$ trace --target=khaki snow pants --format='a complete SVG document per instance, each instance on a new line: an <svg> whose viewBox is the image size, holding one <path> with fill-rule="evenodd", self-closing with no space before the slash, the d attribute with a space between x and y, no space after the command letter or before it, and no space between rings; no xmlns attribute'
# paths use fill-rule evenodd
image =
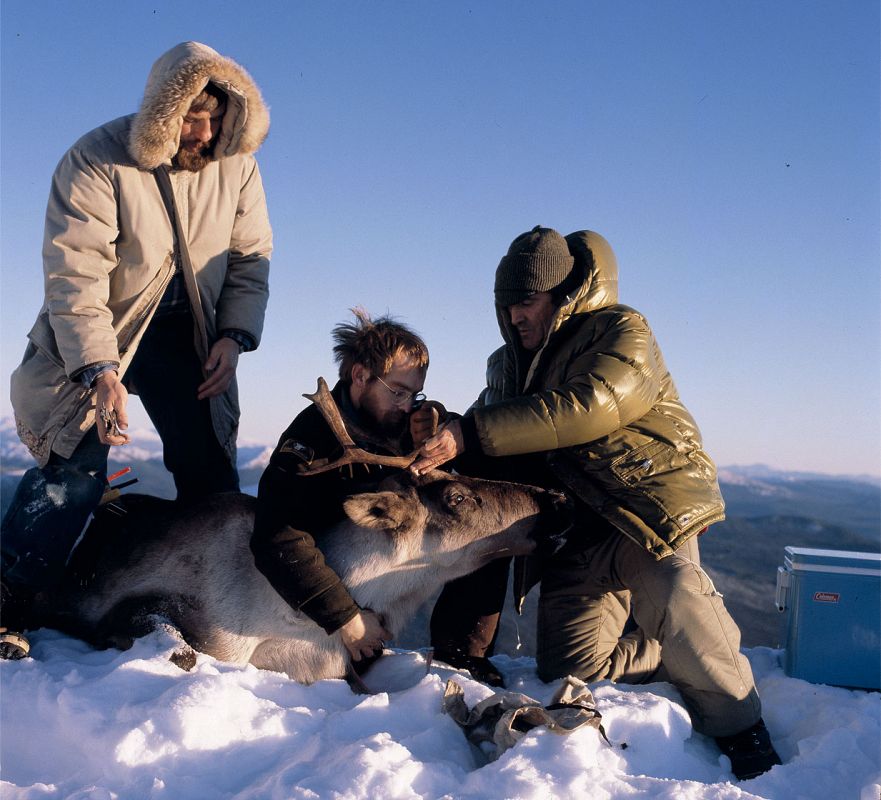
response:
<svg viewBox="0 0 881 800"><path fill-rule="evenodd" d="M626 537L612 534L576 553L558 554L547 563L542 579L538 613L536 661L540 678L549 682L570 674L589 682L605 679L633 684L664 679L679 689L697 731L713 737L737 733L756 723L762 711L748 660L739 652L740 632L706 572L701 568L696 536L671 555L659 560ZM631 612L637 629L623 633Z"/></svg>

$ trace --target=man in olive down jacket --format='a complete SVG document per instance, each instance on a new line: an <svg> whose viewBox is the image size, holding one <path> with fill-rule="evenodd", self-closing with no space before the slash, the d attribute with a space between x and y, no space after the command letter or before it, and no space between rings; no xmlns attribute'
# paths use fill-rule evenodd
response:
<svg viewBox="0 0 881 800"><path fill-rule="evenodd" d="M697 425L680 400L657 343L643 315L617 302L617 264L606 239L588 230L564 237L552 229L538 227L516 238L497 269L495 283L496 312L505 344L488 359L487 385L472 410L423 445L423 457L412 466L419 471L467 454L515 460L522 481L566 490L580 507L581 524L562 551L541 565L520 563L515 571L515 587L521 596L540 579L536 660L540 677L547 681L571 674L590 681L606 679L635 683L666 679L679 688L696 730L716 738L740 780L753 777L780 763L761 718L761 707L748 660L739 652L740 634L706 572L701 568L696 537L725 516L714 465L703 449ZM506 585L498 579L491 589L478 573L442 594L432 621L433 636L462 624L446 619L459 614L471 591L479 595L481 612L474 612L475 622L486 622L486 595L494 592L499 610ZM626 629L631 615L636 628Z"/></svg>
<svg viewBox="0 0 881 800"><path fill-rule="evenodd" d="M101 126L78 140L60 161L53 178L46 217L43 257L45 302L30 333L23 361L12 376L12 401L19 435L39 464L24 475L2 525L4 625L27 624L27 610L33 595L59 581L72 546L105 490L109 448L127 443L127 392L138 393L163 442L165 464L172 473L180 500L239 488L234 456L239 413L235 377L239 353L258 346L267 301L271 232L260 174L253 155L268 133L269 115L256 84L241 66L204 45L186 41L160 57L151 69L140 111ZM27 653L26 640L4 636L3 652L14 657Z"/></svg>

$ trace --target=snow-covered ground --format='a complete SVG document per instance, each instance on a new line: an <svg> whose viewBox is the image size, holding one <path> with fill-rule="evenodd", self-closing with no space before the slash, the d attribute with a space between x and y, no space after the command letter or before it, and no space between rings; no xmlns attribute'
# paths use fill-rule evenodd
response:
<svg viewBox="0 0 881 800"><path fill-rule="evenodd" d="M137 800L143 798L177 800L323 798L453 798L666 798L670 800L752 798L836 800L879 800L881 789L881 694L814 685L783 675L779 651L761 648L748 651L764 702L764 715L784 765L754 780L737 785L712 740L694 733L676 691L667 684L633 687L602 682L591 687L612 747L590 727L562 737L545 729L534 730L495 761L487 762L440 707L446 679L452 675L464 687L469 707L493 692L490 688L434 664L428 673L422 652L394 651L381 660L367 678L374 695L355 695L343 681L325 681L306 687L275 673L231 666L201 655L193 672L183 672L166 660L174 644L160 633L138 641L130 652L98 651L51 630L33 636L33 659L0 663L0 751L3 799ZM533 659L498 656L494 659L511 687L547 704L556 687L537 680Z"/></svg>

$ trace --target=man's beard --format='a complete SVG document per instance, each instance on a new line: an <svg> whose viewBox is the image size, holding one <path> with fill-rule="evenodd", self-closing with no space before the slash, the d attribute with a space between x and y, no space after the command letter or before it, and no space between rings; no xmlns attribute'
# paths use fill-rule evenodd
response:
<svg viewBox="0 0 881 800"><path fill-rule="evenodd" d="M404 433L407 428L408 420L408 414L401 409L396 409L382 413L377 407L372 395L368 393L363 396L361 403L361 409L366 422L376 431L392 439L399 439Z"/></svg>
<svg viewBox="0 0 881 800"><path fill-rule="evenodd" d="M182 144L173 159L173 165L177 168L193 172L197 172L201 170L213 160L214 146L215 142L213 141L196 152L185 149Z"/></svg>

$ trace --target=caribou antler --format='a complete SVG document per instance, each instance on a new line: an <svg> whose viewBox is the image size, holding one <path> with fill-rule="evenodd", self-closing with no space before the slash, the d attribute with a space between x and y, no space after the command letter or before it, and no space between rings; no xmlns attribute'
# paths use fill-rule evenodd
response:
<svg viewBox="0 0 881 800"><path fill-rule="evenodd" d="M409 455L401 456L389 456L370 453L357 446L347 431L339 410L323 377L319 377L317 389L314 394L304 394L303 396L315 404L330 427L343 449L342 455L334 460L327 458L317 459L308 464L299 465L299 473L304 476L317 474L349 464L373 464L403 468L410 466L415 460L418 454L418 449Z"/></svg>

